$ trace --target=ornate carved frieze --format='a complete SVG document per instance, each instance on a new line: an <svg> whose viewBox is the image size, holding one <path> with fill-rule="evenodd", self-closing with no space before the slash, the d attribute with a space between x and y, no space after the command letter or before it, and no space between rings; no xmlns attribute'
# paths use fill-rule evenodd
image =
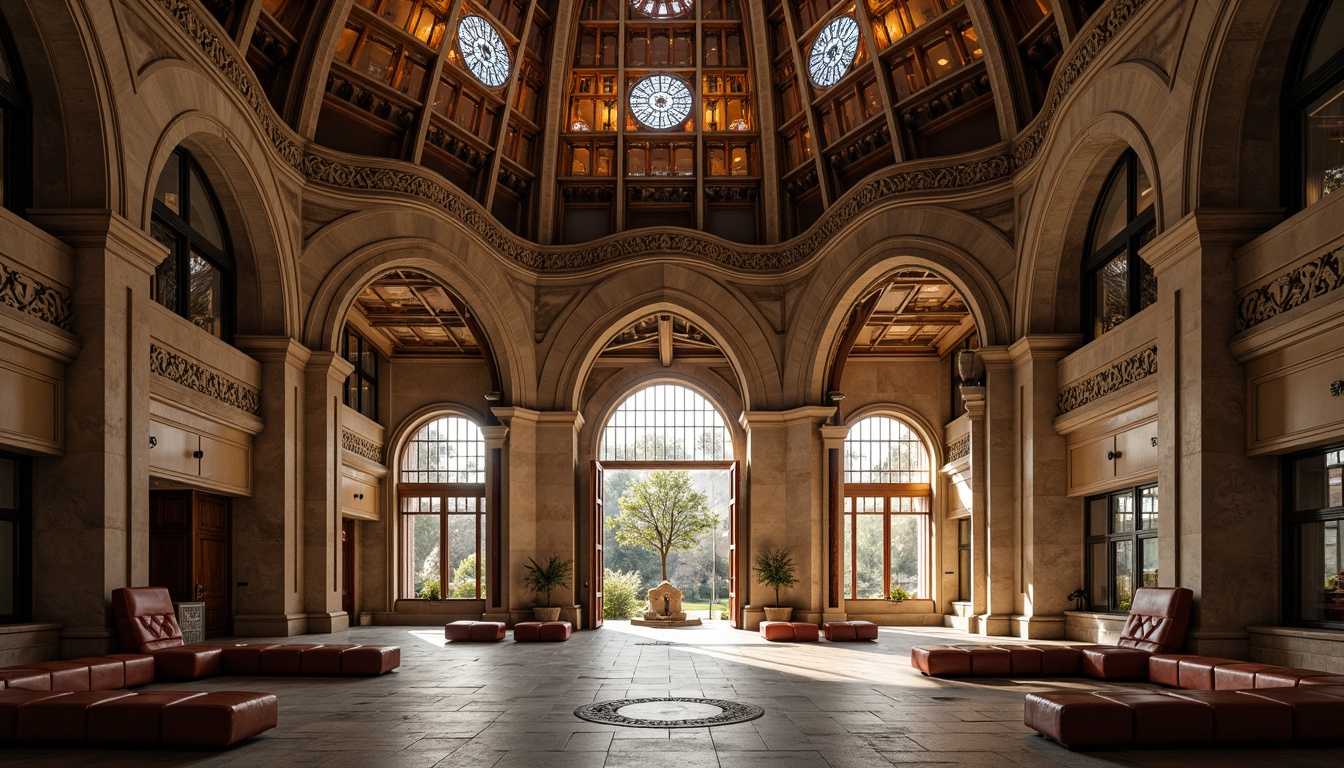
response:
<svg viewBox="0 0 1344 768"><path fill-rule="evenodd" d="M382 465L382 445L349 430L342 429L341 438L342 448L364 458Z"/></svg>
<svg viewBox="0 0 1344 768"><path fill-rule="evenodd" d="M947 445L947 454L946 459L948 463L955 462L970 455L970 434L959 437L951 443Z"/></svg>
<svg viewBox="0 0 1344 768"><path fill-rule="evenodd" d="M502 256L538 272L582 269L631 256L659 253L699 259L741 271L776 271L790 268L815 254L828 240L866 210L889 199L913 193L970 188L1002 180L1036 156L1062 102L1110 42L1150 0L1120 0L1092 25L1072 57L1058 64L1043 111L1025 134L1014 140L1010 149L1000 155L915 170L894 170L866 181L829 209L812 230L781 249L773 247L727 246L697 233L616 235L581 250L531 245L506 230L469 197L432 179L425 171L361 166L304 152L278 118L253 75L214 22L201 16L192 0L155 0L179 25L244 98L283 160L304 173L310 181L350 189L397 193L418 197L437 205L493 246Z"/></svg>
<svg viewBox="0 0 1344 768"><path fill-rule="evenodd" d="M1240 332L1333 291L1344 285L1344 266L1340 263L1344 248L1337 248L1276 278L1245 295L1239 302L1235 329Z"/></svg>
<svg viewBox="0 0 1344 768"><path fill-rule="evenodd" d="M210 397L232 407L254 415L260 415L261 405L259 391L206 368L198 363L174 352L162 348L155 344L150 345L150 367L153 374Z"/></svg>
<svg viewBox="0 0 1344 768"><path fill-rule="evenodd" d="M1116 362L1106 369L1064 388L1059 391L1059 412L1063 414L1117 391L1156 373L1157 369L1157 346L1151 346L1123 360Z"/></svg>
<svg viewBox="0 0 1344 768"><path fill-rule="evenodd" d="M71 329L73 316L70 297L53 287L47 285L31 276L0 264L0 302L5 304L23 313L67 331Z"/></svg>

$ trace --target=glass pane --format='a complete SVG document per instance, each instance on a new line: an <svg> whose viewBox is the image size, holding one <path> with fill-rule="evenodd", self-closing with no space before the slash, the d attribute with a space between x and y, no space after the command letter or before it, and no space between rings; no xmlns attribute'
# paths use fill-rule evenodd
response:
<svg viewBox="0 0 1344 768"><path fill-rule="evenodd" d="M1107 544L1103 541L1089 545L1090 577L1090 589L1089 600L1091 609L1104 611L1109 609L1110 601L1110 587Z"/></svg>
<svg viewBox="0 0 1344 768"><path fill-rule="evenodd" d="M1088 507L1088 525L1086 534L1090 536L1106 535L1107 531L1107 520L1109 507L1107 497L1101 497L1090 501Z"/></svg>
<svg viewBox="0 0 1344 768"><path fill-rule="evenodd" d="M1115 603L1113 607L1119 610L1126 611L1131 607L1134 588L1134 573L1135 553L1133 540L1126 540L1112 542L1112 554L1114 565Z"/></svg>
<svg viewBox="0 0 1344 768"><path fill-rule="evenodd" d="M603 429L599 455L602 460L666 461L671 460L718 461L732 459L731 439L726 422L710 402L700 394L684 386L661 384L644 388L630 395L615 411ZM640 334L639 324L622 334ZM673 318L674 333L681 321Z"/></svg>
<svg viewBox="0 0 1344 768"><path fill-rule="evenodd" d="M890 585L892 589L899 587L905 589L912 597L922 597L924 593L922 575L925 571L924 564L924 532L927 525L927 518L922 515L897 514L891 516L890 569Z"/></svg>
<svg viewBox="0 0 1344 768"><path fill-rule="evenodd" d="M0 509L13 510L18 509L18 464L14 459L0 458Z"/></svg>
<svg viewBox="0 0 1344 768"><path fill-rule="evenodd" d="M1341 550L1341 533L1344 528L1344 520L1310 521L1299 526L1300 547L1299 586L1301 596L1300 619L1310 621L1344 621L1344 554Z"/></svg>
<svg viewBox="0 0 1344 768"><path fill-rule="evenodd" d="M1306 156L1305 201L1309 205L1337 191L1344 182L1344 84L1313 103L1306 109L1305 130Z"/></svg>
<svg viewBox="0 0 1344 768"><path fill-rule="evenodd" d="M223 331L222 323L224 299L223 295L224 283L222 272L202 256L193 251L190 257L190 268L188 310L188 319L199 327L218 337L222 337Z"/></svg>
<svg viewBox="0 0 1344 768"><path fill-rule="evenodd" d="M893 418L881 416L863 419L850 428L845 441L845 483L929 483L929 455L920 439L905 423Z"/></svg>
<svg viewBox="0 0 1344 768"><path fill-rule="evenodd" d="M971 544L970 523L970 519L963 519L958 521L958 543L959 547L969 547Z"/></svg>
<svg viewBox="0 0 1344 768"><path fill-rule="evenodd" d="M9 83L13 83L13 74L6 54L3 48L0 48L0 80Z"/></svg>
<svg viewBox="0 0 1344 768"><path fill-rule="evenodd" d="M931 79L938 79L954 71L959 65L957 57L948 41L943 41L928 47L925 51L926 59Z"/></svg>
<svg viewBox="0 0 1344 768"><path fill-rule="evenodd" d="M1128 257L1123 251L1098 269L1094 276L1094 290L1095 302L1093 336L1099 336L1121 324L1129 315L1128 298Z"/></svg>
<svg viewBox="0 0 1344 768"><path fill-rule="evenodd" d="M446 596L452 598L476 598L477 554L476 550L478 538L474 498L449 498L448 535L449 571L451 582L449 592ZM471 514L454 514L457 512L468 512Z"/></svg>
<svg viewBox="0 0 1344 768"><path fill-rule="evenodd" d="M413 435L403 452L401 482L415 483L484 483L485 443L480 428L474 423L459 417L442 417L428 423Z"/></svg>
<svg viewBox="0 0 1344 768"><path fill-rule="evenodd" d="M176 256L170 254L156 269L153 281L153 300L175 313L179 312L177 261Z"/></svg>
<svg viewBox="0 0 1344 768"><path fill-rule="evenodd" d="M886 595L883 583L884 569L883 514L859 514L855 516L856 524L857 569L855 590L854 594L857 599L884 599ZM881 499L860 499L860 512L876 507L880 511Z"/></svg>
<svg viewBox="0 0 1344 768"><path fill-rule="evenodd" d="M1334 1L1327 12L1316 32L1316 36L1306 60L1303 70L1303 79L1312 73L1337 53L1344 49L1344 2Z"/></svg>
<svg viewBox="0 0 1344 768"><path fill-rule="evenodd" d="M1325 454L1319 454L1298 459L1294 463L1292 479L1293 487L1294 510L1299 512L1344 506L1344 491L1341 487L1341 474L1344 470L1344 451L1332 451Z"/></svg>
<svg viewBox="0 0 1344 768"><path fill-rule="evenodd" d="M201 235L209 242L222 250L224 246L223 228L213 205L206 183L199 173L193 169L190 175L190 226L197 233Z"/></svg>
<svg viewBox="0 0 1344 768"><path fill-rule="evenodd" d="M478 515L477 565L476 571L479 589L478 597L482 599L487 597L487 588L486 574L488 545L487 544L487 518L483 515ZM484 510L484 499L480 499L480 506Z"/></svg>
<svg viewBox="0 0 1344 768"><path fill-rule="evenodd" d="M958 590L959 600L971 600L971 552L969 548L964 548L959 550L958 555Z"/></svg>
<svg viewBox="0 0 1344 768"><path fill-rule="evenodd" d="M15 562L17 531L17 525L14 521L0 520L0 617L11 616L15 613L15 594L16 588L15 577Z"/></svg>
<svg viewBox="0 0 1344 768"><path fill-rule="evenodd" d="M1140 527L1145 530L1153 530L1159 526L1158 487L1147 487L1139 490L1140 518Z"/></svg>
<svg viewBox="0 0 1344 768"><path fill-rule="evenodd" d="M853 555L853 528L852 499L846 497L845 502L844 531L843 536L843 593L846 598L853 598L853 570L854 564Z"/></svg>
<svg viewBox="0 0 1344 768"><path fill-rule="evenodd" d="M170 210L176 214L181 215L180 184L179 172L181 161L179 155L175 153L169 157L161 171L156 184L155 193L155 199L161 202Z"/></svg>
<svg viewBox="0 0 1344 768"><path fill-rule="evenodd" d="M410 576L410 594L406 597L437 598L442 596L440 577L440 517L436 514L406 515L406 540L407 565ZM416 506L432 506L437 511L438 499L407 499L403 501L426 502Z"/></svg>
<svg viewBox="0 0 1344 768"><path fill-rule="evenodd" d="M1136 161L1136 199L1135 218L1153 206L1155 199L1153 186L1142 165Z"/></svg>
<svg viewBox="0 0 1344 768"><path fill-rule="evenodd" d="M1135 524L1134 498L1131 492L1128 491L1110 495L1112 516L1110 533L1124 533L1133 531Z"/></svg>
<svg viewBox="0 0 1344 768"><path fill-rule="evenodd" d="M1116 174L1110 187L1105 190L1096 211L1094 222L1093 239L1088 253L1094 253L1122 231L1127 223L1127 207L1128 185L1126 174L1123 170Z"/></svg>
<svg viewBox="0 0 1344 768"><path fill-rule="evenodd" d="M1154 537L1146 537L1139 539L1141 550L1141 580L1139 586L1144 587L1158 587L1158 539Z"/></svg>

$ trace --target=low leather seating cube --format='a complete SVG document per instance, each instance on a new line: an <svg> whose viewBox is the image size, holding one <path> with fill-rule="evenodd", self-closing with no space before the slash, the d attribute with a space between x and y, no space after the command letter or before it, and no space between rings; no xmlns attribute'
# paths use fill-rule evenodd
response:
<svg viewBox="0 0 1344 768"><path fill-rule="evenodd" d="M1255 677L1259 672L1277 669L1276 665L1271 665L1255 663L1233 663L1216 666L1213 671L1213 690L1246 690L1255 688Z"/></svg>
<svg viewBox="0 0 1344 768"><path fill-rule="evenodd" d="M971 674L971 663L970 656L963 647L945 645L924 645L913 647L911 651L911 665L926 675L935 677L948 676L967 676Z"/></svg>
<svg viewBox="0 0 1344 768"><path fill-rule="evenodd" d="M71 663L86 664L89 670L89 690L99 691L104 690L115 690L125 687L125 666L123 661L102 657L82 657L69 660Z"/></svg>
<svg viewBox="0 0 1344 768"><path fill-rule="evenodd" d="M813 642L819 640L820 634L817 625L804 622L781 622L763 621L760 625L760 633L767 641L778 642Z"/></svg>
<svg viewBox="0 0 1344 768"><path fill-rule="evenodd" d="M1202 657L1182 658L1178 663L1178 685L1181 689L1211 691L1215 690L1214 672L1217 667L1227 665L1241 663L1236 660L1212 657Z"/></svg>
<svg viewBox="0 0 1344 768"><path fill-rule="evenodd" d="M1082 656L1082 671L1085 676L1106 680L1148 679L1148 661L1152 653L1138 648L1122 647L1094 646L1080 649Z"/></svg>
<svg viewBox="0 0 1344 768"><path fill-rule="evenodd" d="M1086 692L1074 691L1027 694L1024 704L1024 723L1045 736L1068 747L1082 746L1127 744L1133 741L1133 710L1127 705Z"/></svg>
<svg viewBox="0 0 1344 768"><path fill-rule="evenodd" d="M846 642L876 640L878 636L877 625L867 621L857 620L855 621L836 621L823 623L822 630L827 640L835 642Z"/></svg>
<svg viewBox="0 0 1344 768"><path fill-rule="evenodd" d="M820 636L820 628L815 624L804 622L789 622L793 630L794 635L793 640L796 642L815 642L819 640Z"/></svg>
<svg viewBox="0 0 1344 768"><path fill-rule="evenodd" d="M90 676L88 665L66 661L51 661L26 665L27 669L44 670L51 674L51 685L50 690L70 692L89 691Z"/></svg>
<svg viewBox="0 0 1344 768"><path fill-rule="evenodd" d="M1326 739L1339 740L1344 732L1344 698L1324 694L1310 688L1272 688L1266 689L1238 691L1237 695L1261 698L1291 706L1293 710L1294 738L1301 740Z"/></svg>
<svg viewBox="0 0 1344 768"><path fill-rule="evenodd" d="M1004 649L992 646L969 645L964 647L970 657L971 663L971 675L976 676L1004 676L1012 674L1011 665L1011 655Z"/></svg>
<svg viewBox="0 0 1344 768"><path fill-rule="evenodd" d="M185 680L193 680L220 674L222 670L222 649L218 646L177 646L151 652L155 661L156 677L161 678Z"/></svg>
<svg viewBox="0 0 1344 768"><path fill-rule="evenodd" d="M207 693L165 706L161 716L161 741L166 744L202 745L224 747L273 728L278 724L278 701L275 695L249 692L224 691Z"/></svg>
<svg viewBox="0 0 1344 768"><path fill-rule="evenodd" d="M1303 678L1299 683L1299 687L1312 686L1344 686L1344 675L1325 675L1323 676Z"/></svg>
<svg viewBox="0 0 1344 768"><path fill-rule="evenodd" d="M1134 726L1134 742L1142 744L1147 744L1213 741L1214 719L1213 709L1208 703L1168 696L1163 692L1124 691L1120 692L1098 692L1093 695L1123 704L1133 710Z"/></svg>
<svg viewBox="0 0 1344 768"><path fill-rule="evenodd" d="M1148 658L1148 672L1147 677L1151 682L1179 689L1179 669L1181 660L1202 658L1196 655L1182 654L1155 654Z"/></svg>
<svg viewBox="0 0 1344 768"><path fill-rule="evenodd" d="M992 647L1007 653L1010 661L1010 674L1017 676L1026 675L1037 676L1041 674L1043 654L1039 648L1031 646L996 645Z"/></svg>
<svg viewBox="0 0 1344 768"><path fill-rule="evenodd" d="M572 626L568 621L555 621L553 622L521 622L515 625L514 632L514 642L552 642L565 641L571 636Z"/></svg>
<svg viewBox="0 0 1344 768"><path fill-rule="evenodd" d="M1315 677L1328 676L1326 672L1314 670L1295 668L1284 668L1283 667L1258 672L1255 677L1255 688L1277 688L1298 687L1302 680Z"/></svg>
<svg viewBox="0 0 1344 768"><path fill-rule="evenodd" d="M374 676L384 674L400 666L400 648L396 646L359 646L340 654L341 674Z"/></svg>
<svg viewBox="0 0 1344 768"><path fill-rule="evenodd" d="M446 640L464 642L490 642L502 640L506 634L506 625L502 622L494 622L459 620L445 625L444 634Z"/></svg>
<svg viewBox="0 0 1344 768"><path fill-rule="evenodd" d="M1027 646L1012 646L1016 648L1033 648L1041 652L1041 667L1040 674L1044 676L1059 676L1076 677L1082 675L1082 654L1078 648L1070 646L1046 645L1029 645Z"/></svg>
<svg viewBox="0 0 1344 768"><path fill-rule="evenodd" d="M261 675L261 655L264 650L278 647L278 644L237 644L221 646L221 673L227 675Z"/></svg>
<svg viewBox="0 0 1344 768"><path fill-rule="evenodd" d="M1291 706L1266 699L1240 695L1235 691L1182 690L1164 692L1167 696L1201 702L1213 708L1213 740L1220 742L1291 740L1293 736L1293 714Z"/></svg>
<svg viewBox="0 0 1344 768"><path fill-rule="evenodd" d="M324 645L304 651L300 656L300 675L336 675L341 674L341 658L343 654L358 647L353 645Z"/></svg>
<svg viewBox="0 0 1344 768"><path fill-rule="evenodd" d="M164 707L206 694L200 692L182 691L144 691L131 696L102 702L89 710L87 724L88 740L98 742L157 743L161 740L161 728L162 712Z"/></svg>
<svg viewBox="0 0 1344 768"><path fill-rule="evenodd" d="M262 650L260 658L260 673L264 675L297 675L301 673L301 655L306 651L321 647L320 644L294 644L290 645L277 645Z"/></svg>
<svg viewBox="0 0 1344 768"><path fill-rule="evenodd" d="M19 707L15 735L17 739L39 741L85 741L87 737L87 723L88 711L100 703L137 695L133 692L116 690L70 692L63 696L49 698L24 704Z"/></svg>
<svg viewBox="0 0 1344 768"><path fill-rule="evenodd" d="M146 654L111 654L105 658L120 660L123 664L124 687L135 687L152 683L155 676L154 656Z"/></svg>
<svg viewBox="0 0 1344 768"><path fill-rule="evenodd" d="M21 689L6 689L0 691L0 741L11 741L16 739L16 727L20 708L28 704L51 698L69 696L69 692L60 692L40 691Z"/></svg>
<svg viewBox="0 0 1344 768"><path fill-rule="evenodd" d="M51 676L49 671L24 667L13 667L11 668L0 669L0 689L17 689L39 691L51 691Z"/></svg>

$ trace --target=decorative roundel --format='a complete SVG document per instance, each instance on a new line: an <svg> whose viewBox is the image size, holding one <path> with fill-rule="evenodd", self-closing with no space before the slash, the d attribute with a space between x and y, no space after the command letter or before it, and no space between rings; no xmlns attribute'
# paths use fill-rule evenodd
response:
<svg viewBox="0 0 1344 768"><path fill-rule="evenodd" d="M638 122L649 128L656 129L670 128L684 123L690 114L692 105L692 93L684 81L666 74L656 74L641 79L634 84L629 95L629 105Z"/></svg>
<svg viewBox="0 0 1344 768"><path fill-rule="evenodd" d="M505 84L510 72L510 59L508 51L502 39L490 23L480 16L470 15L463 17L458 26L458 44L469 71L484 84L490 87L499 87Z"/></svg>
<svg viewBox="0 0 1344 768"><path fill-rule="evenodd" d="M860 35L858 24L852 17L842 15L827 24L813 44L809 58L809 71L812 82L819 88L827 88L839 81L849 69L856 56Z"/></svg>
<svg viewBox="0 0 1344 768"><path fill-rule="evenodd" d="M629 0L632 8L648 16L656 18L670 18L683 15L692 9L693 4L692 0Z"/></svg>

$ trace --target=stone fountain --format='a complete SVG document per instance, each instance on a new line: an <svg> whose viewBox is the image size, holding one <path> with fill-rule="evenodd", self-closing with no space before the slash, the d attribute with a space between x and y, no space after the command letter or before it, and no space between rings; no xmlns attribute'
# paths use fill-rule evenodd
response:
<svg viewBox="0 0 1344 768"><path fill-rule="evenodd" d="M682 609L683 592L664 579L657 587L648 591L648 610L645 611L643 619L631 619L631 625L658 627L675 627L698 626L702 624L701 619L687 619L686 613Z"/></svg>

